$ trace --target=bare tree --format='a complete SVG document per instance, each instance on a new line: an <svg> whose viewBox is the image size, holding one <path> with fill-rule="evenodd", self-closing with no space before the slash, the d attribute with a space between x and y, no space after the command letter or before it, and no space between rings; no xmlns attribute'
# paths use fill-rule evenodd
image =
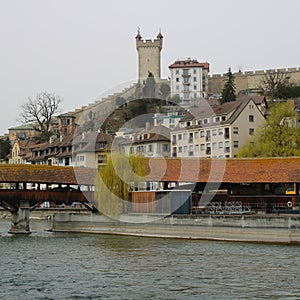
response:
<svg viewBox="0 0 300 300"><path fill-rule="evenodd" d="M28 98L27 102L21 105L22 110L20 114L21 120L24 123L37 123L42 134L46 138L49 134L51 121L53 116L59 109L59 104L63 101L60 97L55 95L52 93L42 92L37 94L35 98Z"/></svg>
<svg viewBox="0 0 300 300"><path fill-rule="evenodd" d="M288 73L284 70L268 70L265 74L263 78L263 82L264 88L266 92L271 98L273 101L276 97L280 97L280 94L283 89L289 84L289 78Z"/></svg>

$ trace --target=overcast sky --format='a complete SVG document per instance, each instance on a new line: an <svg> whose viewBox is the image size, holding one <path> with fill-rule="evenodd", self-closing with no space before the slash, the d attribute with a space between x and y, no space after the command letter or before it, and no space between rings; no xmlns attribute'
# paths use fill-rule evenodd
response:
<svg viewBox="0 0 300 300"><path fill-rule="evenodd" d="M17 119L20 112L20 105L25 102L29 96L33 96L42 91L53 92L63 98L61 112L69 111L91 102L108 89L117 90L137 79L137 55L134 38L139 25L143 38L155 38L160 28L164 37L164 43L162 53L162 76L166 78L169 74L168 66L177 59L189 57L210 63L211 74L227 72L229 65L233 71L289 67L300 67L299 58L300 0L253 0L249 1L233 0L179 0L168 1L158 0L145 1L139 0L112 0L108 1L94 0L18 0L0 0L0 93L1 105L0 134L8 132L8 128L18 125Z"/></svg>

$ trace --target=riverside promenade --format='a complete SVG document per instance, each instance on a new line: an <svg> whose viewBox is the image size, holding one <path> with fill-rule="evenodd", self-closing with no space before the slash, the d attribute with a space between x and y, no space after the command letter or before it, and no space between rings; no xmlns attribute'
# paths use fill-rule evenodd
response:
<svg viewBox="0 0 300 300"><path fill-rule="evenodd" d="M300 245L300 216L298 215L226 215L179 215L162 216L156 215L120 215L119 220L112 220L102 215L58 214L54 215L52 231L56 232L73 232L105 234L122 235L146 237L168 238L191 239L243 242L286 244L293 244Z"/></svg>

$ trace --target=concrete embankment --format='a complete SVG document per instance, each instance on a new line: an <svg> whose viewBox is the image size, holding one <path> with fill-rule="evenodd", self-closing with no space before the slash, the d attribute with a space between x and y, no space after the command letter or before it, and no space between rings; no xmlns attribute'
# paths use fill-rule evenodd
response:
<svg viewBox="0 0 300 300"><path fill-rule="evenodd" d="M279 216L271 215L188 215L167 216L141 215L121 215L118 221L111 220L102 215L56 214L53 220L53 231L60 232L76 232L123 235L150 237L212 240L266 243L300 244L300 216L288 215Z"/></svg>

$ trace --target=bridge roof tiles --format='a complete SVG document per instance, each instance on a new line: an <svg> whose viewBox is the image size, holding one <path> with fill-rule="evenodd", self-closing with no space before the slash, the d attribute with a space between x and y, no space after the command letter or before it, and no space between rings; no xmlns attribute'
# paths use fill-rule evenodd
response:
<svg viewBox="0 0 300 300"><path fill-rule="evenodd" d="M163 181L186 182L209 182L246 183L283 183L300 182L300 157L292 157L288 158L268 158L216 159L202 159L192 158L182 159L178 158L164 159L151 159L150 162L151 171L146 179L149 181Z"/></svg>
<svg viewBox="0 0 300 300"><path fill-rule="evenodd" d="M35 183L64 184L75 185L79 184L84 185L93 185L96 172L95 170L86 168L60 167L56 166L34 165L0 165L0 182L5 183L16 183L21 182Z"/></svg>

